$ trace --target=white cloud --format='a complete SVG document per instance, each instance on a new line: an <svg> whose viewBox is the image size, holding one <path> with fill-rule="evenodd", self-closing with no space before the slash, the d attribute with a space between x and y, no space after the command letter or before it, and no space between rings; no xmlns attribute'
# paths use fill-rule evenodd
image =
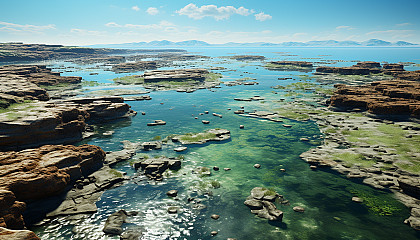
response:
<svg viewBox="0 0 420 240"><path fill-rule="evenodd" d="M413 30L386 30L382 31L374 31L366 33L366 35L370 35L385 34L393 34L391 35L400 34L405 34L413 32Z"/></svg>
<svg viewBox="0 0 420 240"><path fill-rule="evenodd" d="M336 28L337 30L344 29L349 30L353 30L354 28L350 26L337 26Z"/></svg>
<svg viewBox="0 0 420 240"><path fill-rule="evenodd" d="M406 22L404 23L396 24L396 26L401 26L399 27L403 26L407 26L412 25L412 23Z"/></svg>
<svg viewBox="0 0 420 240"><path fill-rule="evenodd" d="M0 21L0 31L3 31L15 33L41 33L47 30L56 30L55 25L51 24L42 26L32 25L27 24L23 25L12 23L4 22Z"/></svg>
<svg viewBox="0 0 420 240"><path fill-rule="evenodd" d="M75 34L81 36L103 36L107 33L106 32L96 31L81 29L71 29L70 32L71 34Z"/></svg>
<svg viewBox="0 0 420 240"><path fill-rule="evenodd" d="M215 5L204 5L198 8L195 4L191 3L181 9L176 12L180 15L185 15L191 18L196 19L201 19L205 17L212 17L216 19L216 20L229 19L232 15L236 14L244 16L247 16L253 13L255 11L247 9L243 7L236 8L232 6L226 6L218 7Z"/></svg>
<svg viewBox="0 0 420 240"><path fill-rule="evenodd" d="M104 25L108 27L121 28L140 29L164 29L168 27L173 27L176 25L172 23L164 20L160 22L159 23L159 24L140 25L138 24L127 24L121 25L114 22L110 22Z"/></svg>
<svg viewBox="0 0 420 240"><path fill-rule="evenodd" d="M149 7L146 11L148 14L152 15L156 15L160 12L159 11L157 8L153 7Z"/></svg>
<svg viewBox="0 0 420 240"><path fill-rule="evenodd" d="M139 11L140 9L137 5L135 7L134 5L131 9L135 11Z"/></svg>
<svg viewBox="0 0 420 240"><path fill-rule="evenodd" d="M260 21L264 21L272 19L272 16L264 13L265 12L261 12L259 13L254 15L256 20Z"/></svg>

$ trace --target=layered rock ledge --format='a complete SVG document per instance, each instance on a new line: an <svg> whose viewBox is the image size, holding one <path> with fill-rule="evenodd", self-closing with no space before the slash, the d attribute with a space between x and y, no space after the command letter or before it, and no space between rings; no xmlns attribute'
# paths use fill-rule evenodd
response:
<svg viewBox="0 0 420 240"><path fill-rule="evenodd" d="M393 80L391 81L382 81L374 82L369 85L358 86L336 85L337 90L331 98L331 106L349 109L357 108L361 110L367 110L371 113L381 115L406 115L418 118L420 117L420 83L415 81L399 80Z"/></svg>
<svg viewBox="0 0 420 240"><path fill-rule="evenodd" d="M129 62L121 63L112 66L112 71L116 72L117 73L125 73L141 71L155 69L158 67L158 62L156 61L137 61L135 62Z"/></svg>
<svg viewBox="0 0 420 240"><path fill-rule="evenodd" d="M23 201L40 199L59 194L65 190L70 184L83 176L87 177L89 175L102 167L105 155L101 148L91 145L74 146L52 145L46 145L39 148L33 149L28 149L17 152L13 151L3 152L0 157L0 227L5 227L11 229L22 229L24 225L22 214L25 209L26 205Z"/></svg>
<svg viewBox="0 0 420 240"><path fill-rule="evenodd" d="M207 89L215 87L219 85L221 76L220 74L213 73L205 69L177 69L173 70L155 70L146 72L142 75L136 75L123 77L114 79L115 83L126 85L133 85L131 84L143 85L147 89L158 90L162 90L175 89L180 92L192 92L199 89Z"/></svg>
<svg viewBox="0 0 420 240"><path fill-rule="evenodd" d="M81 83L82 77L72 77L62 76L57 72L53 72L45 66L39 65L8 65L0 67L0 101L2 104L0 107L6 107L13 103L23 102L25 100L35 100L48 101L50 98L48 92L43 88L47 86L68 85Z"/></svg>
<svg viewBox="0 0 420 240"><path fill-rule="evenodd" d="M313 63L304 61L273 61L268 63L264 66L264 67L269 70L285 71L289 70L294 71L299 71L308 72L312 71L313 67Z"/></svg>
<svg viewBox="0 0 420 240"><path fill-rule="evenodd" d="M137 114L131 110L129 105L123 102L123 98L119 97L99 97L97 98L80 98L58 101L28 103L22 104L0 114L0 150L13 150L22 149L28 147L40 146L44 144L54 144L71 143L83 139L83 132L92 130L86 126L89 123L108 121L124 117L132 116Z"/></svg>

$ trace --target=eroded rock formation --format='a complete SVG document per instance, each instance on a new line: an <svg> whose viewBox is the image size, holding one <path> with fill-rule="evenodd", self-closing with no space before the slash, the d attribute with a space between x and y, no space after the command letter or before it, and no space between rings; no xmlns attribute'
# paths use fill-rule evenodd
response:
<svg viewBox="0 0 420 240"><path fill-rule="evenodd" d="M416 118L420 117L420 82L401 80L393 80L391 81L382 81L374 82L369 85L358 86L336 85L337 90L331 98L331 106L350 109L357 108L367 110L372 113L382 115L408 115Z"/></svg>
<svg viewBox="0 0 420 240"><path fill-rule="evenodd" d="M47 145L34 149L28 149L17 152L13 151L3 152L0 157L0 226L12 229L22 229L24 225L22 214L25 208L25 204L21 201L40 199L61 193L70 183L83 176L87 176L102 167L105 155L101 148L91 145L74 146L52 145Z"/></svg>
<svg viewBox="0 0 420 240"><path fill-rule="evenodd" d="M136 113L130 109L129 105L123 102L123 98L119 97L99 97L97 98L83 98L71 99L63 101L43 102L32 103L22 106L21 110L17 109L12 112L5 112L0 114L0 149L5 150L13 150L22 149L28 147L40 146L44 144L53 144L70 143L83 139L83 133L86 129L87 123L93 122L114 120L115 119L135 115Z"/></svg>
<svg viewBox="0 0 420 240"><path fill-rule="evenodd" d="M22 102L25 100L35 100L48 101L50 98L46 90L42 88L43 86L74 84L81 83L82 77L72 77L62 76L57 72L53 72L45 66L39 65L8 65L0 67L0 101L4 102L6 105L1 107L6 107L12 103Z"/></svg>

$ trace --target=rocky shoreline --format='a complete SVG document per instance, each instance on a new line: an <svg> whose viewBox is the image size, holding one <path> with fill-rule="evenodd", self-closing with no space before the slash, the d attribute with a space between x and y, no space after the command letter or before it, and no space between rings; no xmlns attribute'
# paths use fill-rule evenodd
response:
<svg viewBox="0 0 420 240"><path fill-rule="evenodd" d="M53 196L60 196L62 200L55 210L48 213L47 217L93 213L97 211L95 203L106 189L117 186L127 179L123 173L109 167L115 163L129 159L139 150L147 151L162 148L162 141L135 143L124 142L125 148L120 151L106 153L97 146L47 145L45 144L71 144L95 133L94 124L133 116L137 114L120 96L81 98L62 98L52 100L46 86L68 85L75 86L81 83L81 77L64 77L43 66L0 66L0 104L5 110L0 113L0 150L4 151L0 159L0 234L10 237L24 235L23 239L38 239L33 233L23 230L16 232L7 229L25 229L23 214L27 203ZM336 85L337 90L331 98L329 108L323 107L297 109L293 106L285 111L294 111L300 115L297 120L315 120L324 136L324 144L299 155L302 159L308 162L313 170L328 167L350 178L361 178L363 182L376 188L393 191L404 204L411 209L411 215L405 222L415 229L420 231L420 176L413 168L420 157L419 153L412 149L401 152L400 145L394 147L377 139L396 132L397 141L405 144L409 141L420 144L420 125L411 121L392 121L378 115L398 114L417 119L420 113L418 73L405 71L399 64L381 64L373 62L363 62L350 69L322 67L316 69L320 77L336 74L349 76L358 75L385 74L397 80L376 82L363 86ZM154 90L175 89L180 92L189 92L219 85L218 77L209 79L210 72L205 69L183 69L146 72L142 75L114 81L121 84L135 84L134 79ZM258 216L271 220L281 221L283 215L272 202L281 196L261 188L254 188L245 203ZM141 169L149 179L161 181L166 169L177 170L181 165L181 159L159 156L132 163L136 169ZM183 145L207 143L211 141L224 141L230 139L230 131L225 129L211 129L204 132L172 136L166 139ZM240 109L234 112L244 116L280 122L289 117L280 111L261 111L247 112ZM312 71L312 63L296 61L271 62L275 70ZM134 71L157 67L152 62L114 64L116 72ZM261 56L239 55L234 58L241 61L265 60ZM234 100L247 102L264 100L260 95L247 98L238 98ZM177 86L172 82L185 83L191 81L195 85ZM179 145L174 151L181 152L188 148ZM165 121L157 120L150 125L163 125ZM122 224L129 214L122 212L123 217ZM137 100L151 100L148 95ZM310 142L310 137L300 140ZM293 125L282 124L288 129ZM222 118L221 114L212 115ZM378 141L372 146L372 140Z"/></svg>
<svg viewBox="0 0 420 240"><path fill-rule="evenodd" d="M282 108L271 111L261 111L247 112L241 109L234 112L243 116L264 119L276 122L282 122L285 117L301 121L315 121L323 134L323 144L299 155L302 159L309 163L311 170L321 169L326 167L354 179L361 179L366 184L375 188L393 192L396 198L410 209L412 215L403 222L420 231L420 173L417 169L420 154L416 148L420 143L420 125L418 121L417 108L420 103L418 97L418 83L417 79L418 71L411 72L403 70L398 64L388 64L384 65L382 70L380 63L372 62L363 62L357 64L355 68L369 67L374 66L378 71L388 71L391 67L395 65L398 70L393 72L395 80L373 81L369 84L361 85L358 78L352 76L362 74L356 71L344 74L328 73L331 79L338 78L347 85L342 84L336 85L336 90L326 103L323 98L313 98L320 106L301 105L297 106L297 101L284 104ZM327 77L323 74L314 76L323 83ZM311 140L309 136L300 140L310 143ZM293 126L283 124L284 128ZM334 68L338 73L340 68ZM403 80L399 76L405 76Z"/></svg>

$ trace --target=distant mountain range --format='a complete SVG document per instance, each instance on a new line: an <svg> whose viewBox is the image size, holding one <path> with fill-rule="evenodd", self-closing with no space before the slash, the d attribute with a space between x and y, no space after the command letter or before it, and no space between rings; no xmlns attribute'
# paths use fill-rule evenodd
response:
<svg viewBox="0 0 420 240"><path fill-rule="evenodd" d="M372 39L365 41L361 42L353 41L338 41L332 40L320 41L298 42L269 43L268 42L240 43L230 42L223 44L211 44L203 41L193 40L177 42L167 41L168 40L145 42L139 42L116 44L102 44L86 46L87 47L116 48L159 48L163 47L167 48L169 47L173 48L192 47L368 47L372 46L385 47L401 47L420 46L420 45L407 42L403 41L394 42L390 42L377 39Z"/></svg>

